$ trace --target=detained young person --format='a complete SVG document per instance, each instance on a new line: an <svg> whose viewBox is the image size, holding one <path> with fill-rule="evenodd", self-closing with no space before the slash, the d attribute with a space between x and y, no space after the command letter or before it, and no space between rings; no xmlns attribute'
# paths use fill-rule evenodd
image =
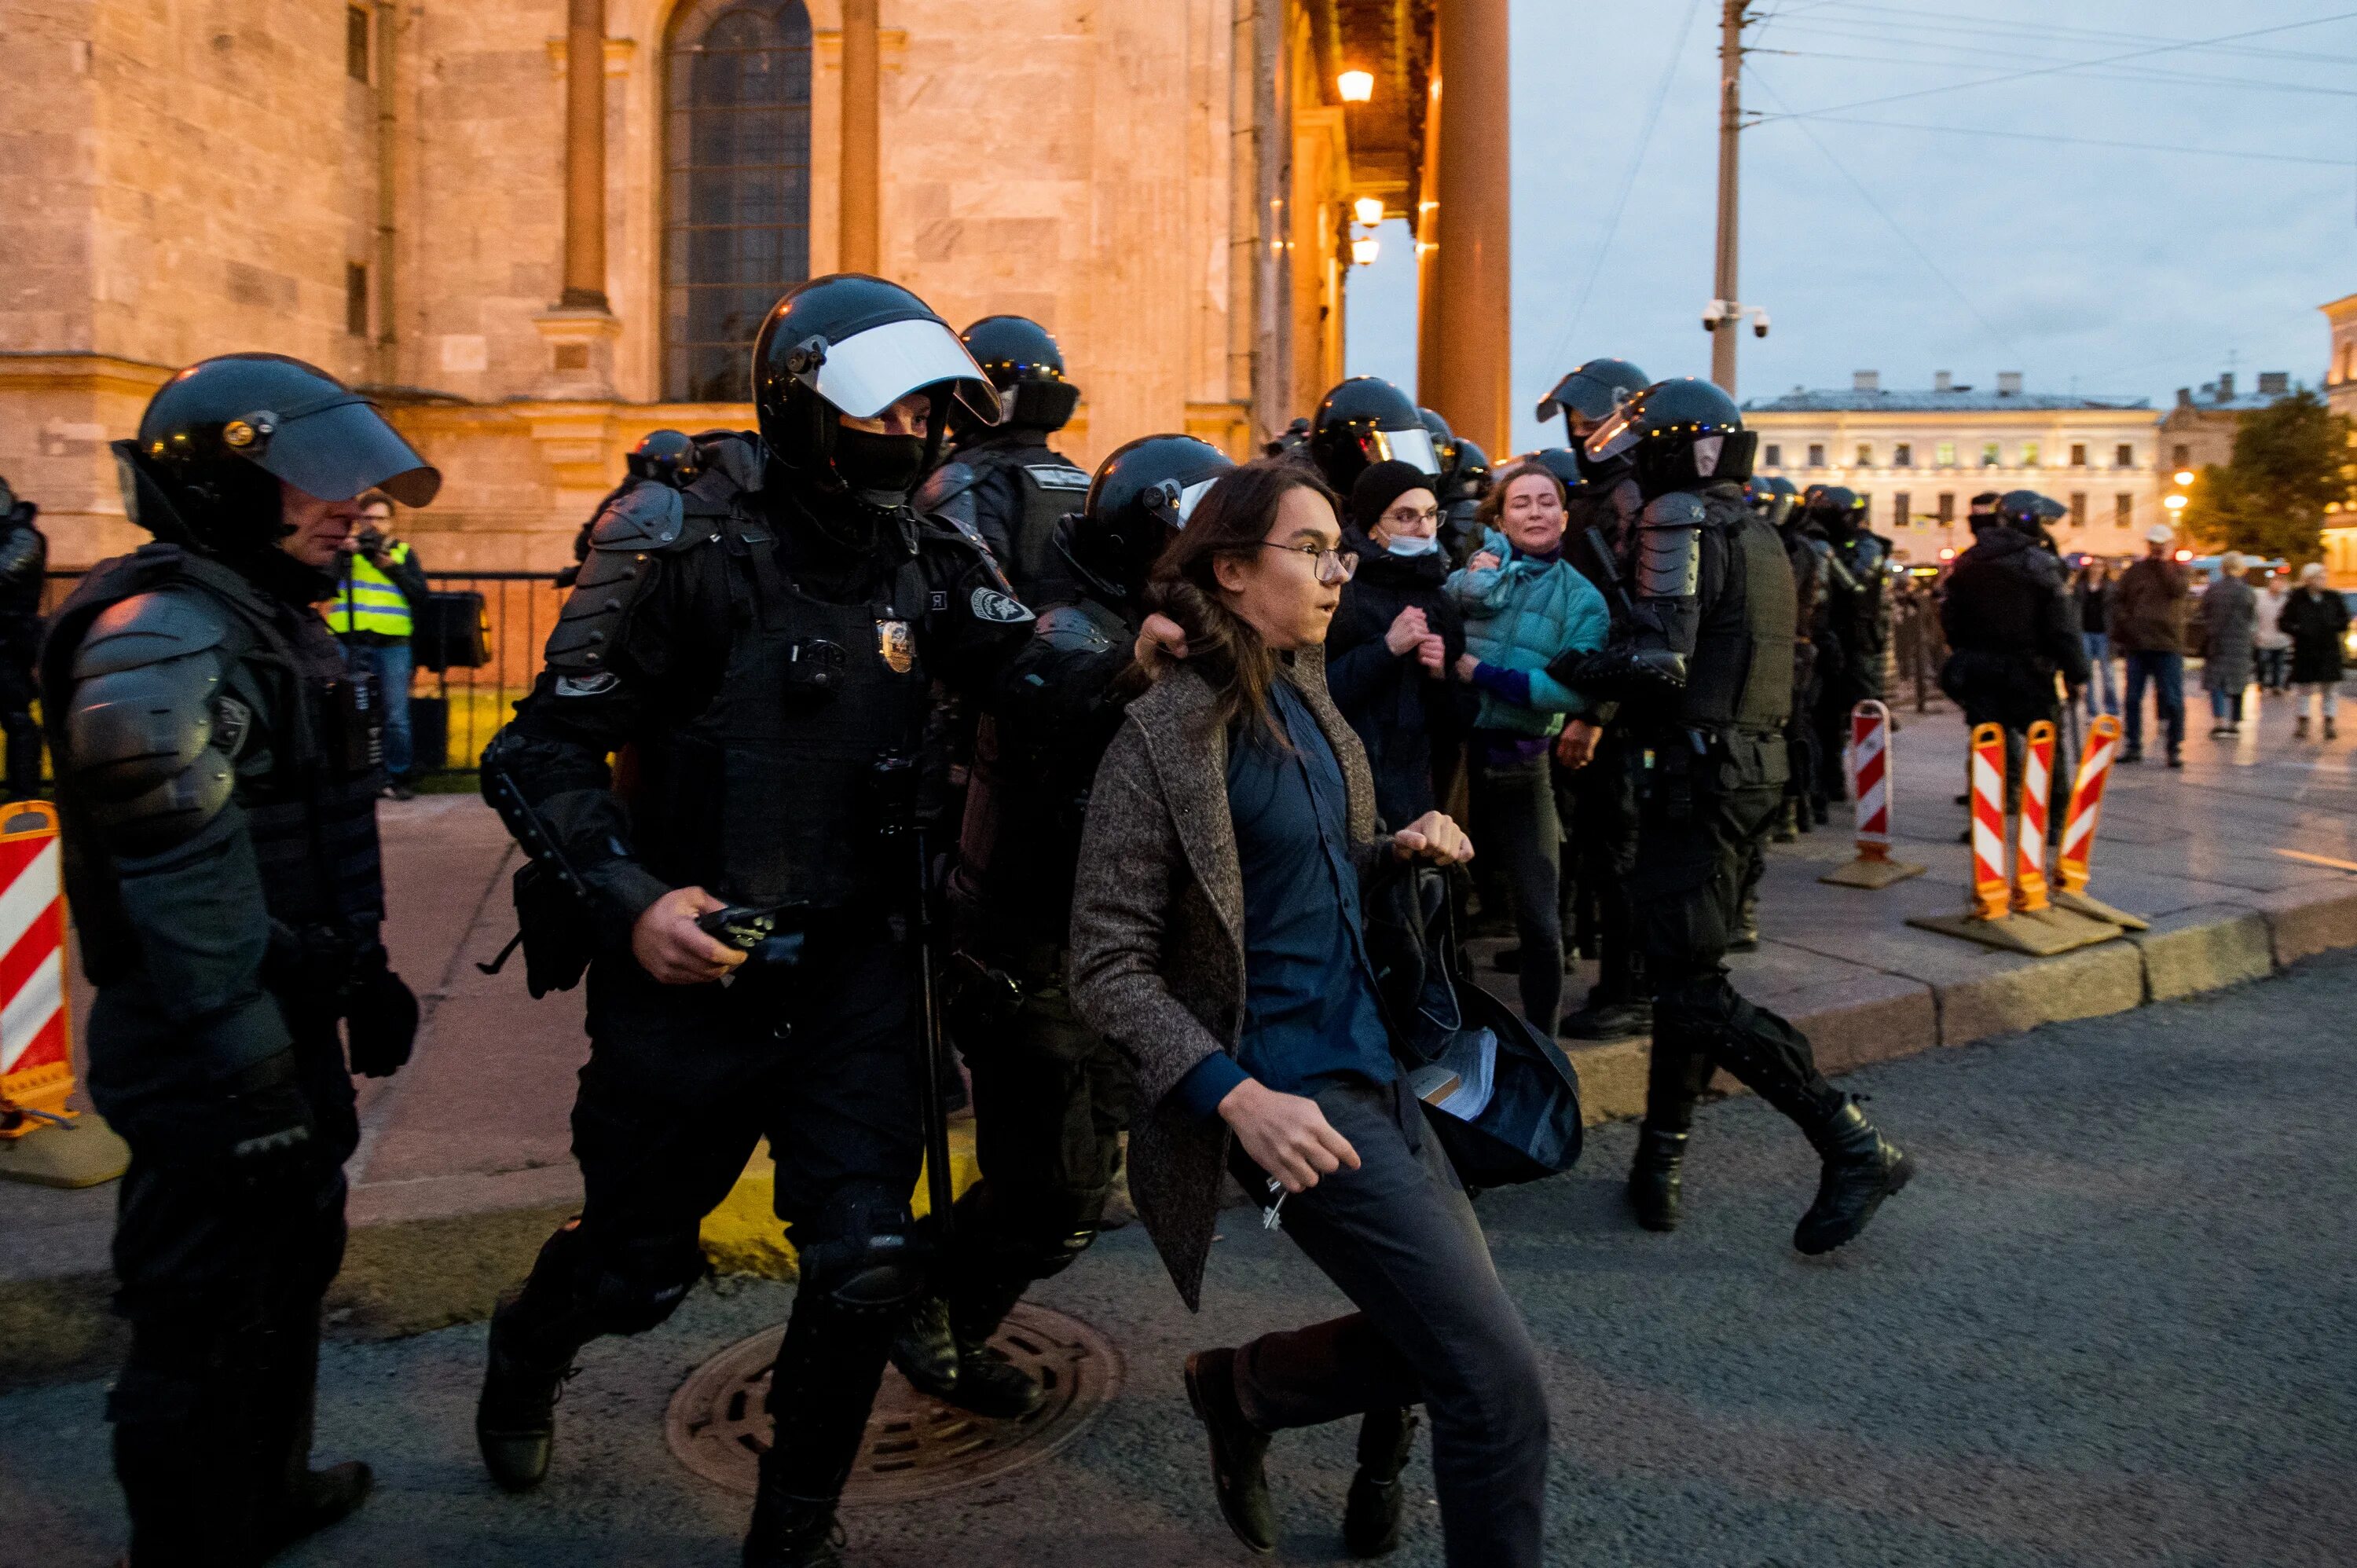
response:
<svg viewBox="0 0 2357 1568"><path fill-rule="evenodd" d="M1225 1173L1232 1173L1359 1309L1351 1316L1189 1356L1184 1381L1209 1434L1216 1497L1234 1533L1258 1552L1275 1543L1265 1461L1273 1433L1360 1415L1359 1462L1343 1530L1354 1553L1382 1552L1395 1538L1413 1405L1426 1407L1448 1562L1458 1568L1521 1568L1540 1563L1548 1423L1532 1340L1498 1276L1463 1188L1396 1069L1363 938L1361 897L1372 881L1418 858L1446 865L1469 859L1472 848L1448 817L1430 811L1388 837L1375 837L1373 789L1361 745L1326 693L1322 640L1355 558L1344 553L1333 495L1301 465L1264 460L1222 477L1157 566L1152 595L1184 635L1186 657L1134 703L1095 779L1081 855L1071 927L1073 1000L1085 1019L1133 1059L1146 1112L1131 1135L1132 1197L1184 1300L1197 1305Z"/></svg>

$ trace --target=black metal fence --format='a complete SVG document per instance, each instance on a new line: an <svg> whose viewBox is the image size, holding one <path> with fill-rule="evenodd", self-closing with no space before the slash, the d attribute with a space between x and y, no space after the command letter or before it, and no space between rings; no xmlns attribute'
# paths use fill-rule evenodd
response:
<svg viewBox="0 0 2357 1568"><path fill-rule="evenodd" d="M484 746L538 675L544 643L566 595L551 572L427 573L436 601L421 619L414 645L418 661L410 693L417 773L472 772ZM44 607L52 610L81 580L80 571L52 571Z"/></svg>

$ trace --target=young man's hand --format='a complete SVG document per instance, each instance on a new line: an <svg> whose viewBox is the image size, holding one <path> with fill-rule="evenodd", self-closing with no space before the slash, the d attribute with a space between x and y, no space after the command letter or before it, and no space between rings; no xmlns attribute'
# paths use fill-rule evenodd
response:
<svg viewBox="0 0 2357 1568"><path fill-rule="evenodd" d="M1222 1100L1217 1112L1232 1130L1248 1157L1280 1183L1287 1193L1298 1193L1317 1185L1321 1176L1343 1168L1357 1169L1361 1162L1349 1142L1329 1123L1314 1099L1271 1090L1254 1079L1245 1079Z"/></svg>
<svg viewBox="0 0 2357 1568"><path fill-rule="evenodd" d="M1429 811L1393 835L1394 853L1401 859L1426 859L1442 865L1460 864L1473 858L1474 849L1470 840L1451 818L1438 811Z"/></svg>

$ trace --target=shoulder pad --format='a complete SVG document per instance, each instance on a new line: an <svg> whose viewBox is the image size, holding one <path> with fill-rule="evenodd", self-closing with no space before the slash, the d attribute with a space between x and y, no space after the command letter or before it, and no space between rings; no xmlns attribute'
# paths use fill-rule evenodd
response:
<svg viewBox="0 0 2357 1568"><path fill-rule="evenodd" d="M970 489L981 477L973 467L963 461L953 459L942 464L927 476L911 498L910 505L920 513L938 512L953 499Z"/></svg>
<svg viewBox="0 0 2357 1568"><path fill-rule="evenodd" d="M1113 649L1116 643L1098 617L1084 607L1064 603L1049 608L1039 616L1035 635L1060 651L1095 652Z"/></svg>
<svg viewBox="0 0 2357 1568"><path fill-rule="evenodd" d="M1674 529L1694 529L1705 526L1710 520L1709 509L1700 497L1687 491L1674 491L1659 497L1645 506L1641 517L1641 525L1648 530Z"/></svg>
<svg viewBox="0 0 2357 1568"><path fill-rule="evenodd" d="M759 490L765 478L766 463L764 451L757 436L748 432L717 430L700 433L694 437L704 471L689 488L690 492L706 496Z"/></svg>
<svg viewBox="0 0 2357 1568"><path fill-rule="evenodd" d="M1054 462L1022 465L1023 472L1042 489L1062 491L1086 492L1092 479L1088 473L1065 462Z"/></svg>
<svg viewBox="0 0 2357 1568"><path fill-rule="evenodd" d="M962 556L969 552L977 553L996 565L996 557L975 527L954 512L927 512L920 510L918 513L920 544L950 545Z"/></svg>
<svg viewBox="0 0 2357 1568"><path fill-rule="evenodd" d="M70 676L79 681L197 655L223 644L229 627L224 613L199 593L162 589L137 593L106 608L94 618L75 652Z"/></svg>
<svg viewBox="0 0 2357 1568"><path fill-rule="evenodd" d="M666 549L681 542L684 532L684 509L681 493L662 483L641 480L611 499L591 526L590 543L593 552L639 553Z"/></svg>

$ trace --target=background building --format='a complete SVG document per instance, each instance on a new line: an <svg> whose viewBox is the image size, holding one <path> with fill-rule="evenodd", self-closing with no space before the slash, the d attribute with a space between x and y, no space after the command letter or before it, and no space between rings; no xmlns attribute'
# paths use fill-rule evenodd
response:
<svg viewBox="0 0 2357 1568"><path fill-rule="evenodd" d="M2198 389L2178 388L2175 403L2160 422L2162 466L2168 474L2187 470L2198 473L2208 464L2224 465L2231 460L2235 433L2244 415L2267 407L2291 393L2293 388L2289 371L2260 372L2255 391L2238 392L2235 374L2231 371Z"/></svg>
<svg viewBox="0 0 2357 1568"><path fill-rule="evenodd" d="M1504 450L1506 0L242 0L232 5L135 0L0 0L10 87L0 98L0 471L42 506L63 566L132 546L108 452L170 369L223 350L265 349L302 356L371 390L447 478L441 501L403 523L437 570L551 566L646 430L747 424L742 349L770 302L795 280L836 270L872 270L912 286L955 325L1000 310L1035 316L1059 336L1084 396L1069 444L1083 462L1139 434L1186 429L1241 453L1302 412L1341 373L1344 285L1357 207L1415 221L1428 318L1459 312L1422 389L1458 426ZM1480 91L1440 114L1440 50Z"/></svg>
<svg viewBox="0 0 2357 1568"><path fill-rule="evenodd" d="M1878 371L1862 371L1847 392L1802 390L1745 404L1746 425L1760 432L1759 472L1783 476L1803 490L1812 484L1845 485L1867 499L1875 529L1891 538L1901 559L1926 564L1971 542L1966 519L1971 496L1986 490L2036 489L2071 507L2072 516L2058 532L2065 549L2126 554L2141 549L2140 530L2160 515L2156 464L2156 417L2145 399L2029 393L2018 372L1998 372L1994 389L1957 383L1950 372L1938 371L1929 391L1883 390Z"/></svg>
<svg viewBox="0 0 2357 1568"><path fill-rule="evenodd" d="M2319 307L2328 317L2330 334L2327 372L2324 381L2327 401L2334 412L2357 419L2357 294L2352 294Z"/></svg>

